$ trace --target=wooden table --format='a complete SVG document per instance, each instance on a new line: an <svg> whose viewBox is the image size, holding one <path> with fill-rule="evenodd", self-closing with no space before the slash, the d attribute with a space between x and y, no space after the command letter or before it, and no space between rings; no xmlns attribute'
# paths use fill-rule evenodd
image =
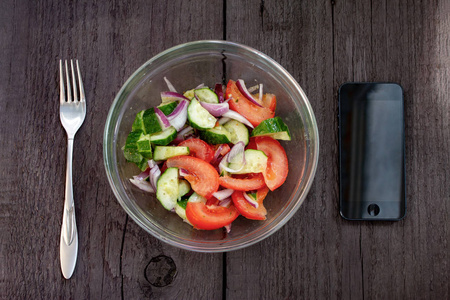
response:
<svg viewBox="0 0 450 300"><path fill-rule="evenodd" d="M450 299L449 231L450 183L450 2L445 0L425 1L376 0L281 1L71 1L64 5L59 1L7 1L0 2L0 139L1 143L0 212L1 236L0 269L0 298L7 299L326 299ZM249 45L271 56L291 73L307 93L317 118L321 143L319 163L313 186L303 206L283 228L264 241L242 250L221 254L193 253L169 246L148 234L131 220L116 201L105 176L102 153L102 134L109 107L124 81L143 63L162 50L181 43L201 39L224 39ZM392 81L401 84L405 90L406 119L407 217L399 222L353 222L342 220L338 210L337 88L346 81ZM66 137L59 120L58 59L73 57L80 59L88 102L88 115L76 138L74 153L74 191L80 243L78 260L74 275L69 281L62 278L59 261L59 237L63 210ZM153 271L154 259L161 255L172 258L176 266L176 276L158 282Z"/></svg>

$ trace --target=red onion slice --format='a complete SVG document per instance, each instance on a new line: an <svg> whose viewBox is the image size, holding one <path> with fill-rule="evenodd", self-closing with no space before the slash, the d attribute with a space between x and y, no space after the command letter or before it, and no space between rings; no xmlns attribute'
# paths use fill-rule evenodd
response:
<svg viewBox="0 0 450 300"><path fill-rule="evenodd" d="M154 110L157 116L158 116L159 122L163 130L164 130L170 127L171 125L168 119L165 115L159 108L155 107Z"/></svg>
<svg viewBox="0 0 450 300"><path fill-rule="evenodd" d="M223 200L219 201L218 205L222 207L228 207L230 206L232 201L231 197L229 197Z"/></svg>
<svg viewBox="0 0 450 300"><path fill-rule="evenodd" d="M150 169L147 170L149 170L155 166L157 165L155 161L153 159L149 159L151 160L148 160L148 165Z"/></svg>
<svg viewBox="0 0 450 300"><path fill-rule="evenodd" d="M196 88L195 86L194 91L195 89L199 89L205 87L204 83L199 84Z"/></svg>
<svg viewBox="0 0 450 300"><path fill-rule="evenodd" d="M212 103L200 102L199 100L199 102L203 108L205 108L209 113L215 117L217 117L221 116L225 113L229 111L229 104L227 103Z"/></svg>
<svg viewBox="0 0 450 300"><path fill-rule="evenodd" d="M223 144L220 144L216 150L214 154L212 161L211 159L211 164L214 164L217 160L219 157L224 146Z"/></svg>
<svg viewBox="0 0 450 300"><path fill-rule="evenodd" d="M219 200L223 200L230 197L231 195L234 191L233 189L226 189L213 193L213 195L214 197Z"/></svg>
<svg viewBox="0 0 450 300"><path fill-rule="evenodd" d="M190 126L188 126L186 127L180 131L179 132L177 136L173 141L173 143L177 144L186 139L190 136L193 135L194 131L194 129Z"/></svg>
<svg viewBox="0 0 450 300"><path fill-rule="evenodd" d="M234 119L252 128L254 128L254 126L243 116L235 111L231 110L229 110L229 111L223 114L222 117L226 117L229 118Z"/></svg>
<svg viewBox="0 0 450 300"><path fill-rule="evenodd" d="M243 192L243 195L246 201L251 205L256 208L260 207L259 206L258 202L255 200L245 192Z"/></svg>
<svg viewBox="0 0 450 300"><path fill-rule="evenodd" d="M262 105L256 101L252 95L247 89L243 80L242 79L238 79L236 83L237 86L239 90L243 95L244 96L249 100L256 105L260 107L262 107Z"/></svg>
<svg viewBox="0 0 450 300"><path fill-rule="evenodd" d="M248 89L249 92L252 93L257 90L259 89L259 84L258 84L256 85L255 85L249 88Z"/></svg>
<svg viewBox="0 0 450 300"><path fill-rule="evenodd" d="M260 84L259 91L259 102L262 103L263 93L263 84Z"/></svg>
<svg viewBox="0 0 450 300"><path fill-rule="evenodd" d="M244 143L241 141L234 145L231 149L222 159L219 165L219 169L221 174L224 170L230 173L235 173L241 171L245 165L245 157L244 153L245 147ZM235 170L228 167L228 163L232 160L230 159L234 157L241 154L242 154L242 163L239 169Z"/></svg>
<svg viewBox="0 0 450 300"><path fill-rule="evenodd" d="M224 226L224 228L225 228L227 233L230 233L231 229L231 223L229 224Z"/></svg>
<svg viewBox="0 0 450 300"><path fill-rule="evenodd" d="M183 168L179 168L179 175L182 177L186 176L190 174L190 172Z"/></svg>
<svg viewBox="0 0 450 300"><path fill-rule="evenodd" d="M130 182L138 188L142 190L147 192L154 193L155 191L149 182L145 180L137 179L137 176L133 176L133 178L129 178Z"/></svg>
<svg viewBox="0 0 450 300"><path fill-rule="evenodd" d="M224 124L230 120L230 118L225 117L221 117L223 118L218 119L219 125L223 125Z"/></svg>
<svg viewBox="0 0 450 300"><path fill-rule="evenodd" d="M168 87L168 89L172 92L177 92L176 90L170 81L165 77L164 78L164 79Z"/></svg>
<svg viewBox="0 0 450 300"><path fill-rule="evenodd" d="M175 101L188 100L185 96L176 92L167 91L165 92L161 92L161 97L162 103L166 103Z"/></svg>
<svg viewBox="0 0 450 300"><path fill-rule="evenodd" d="M146 180L149 176L150 168L147 168L146 170L142 172L138 175L132 177L136 180Z"/></svg>
<svg viewBox="0 0 450 300"><path fill-rule="evenodd" d="M220 103L224 102L223 92L223 88L222 84L219 83L215 85L215 87L214 91L217 95L219 100L219 104Z"/></svg>
<svg viewBox="0 0 450 300"><path fill-rule="evenodd" d="M150 170L149 179L150 183L154 190L156 191L157 187L157 182L161 174L161 172L158 165L156 165Z"/></svg>
<svg viewBox="0 0 450 300"><path fill-rule="evenodd" d="M169 114L167 118L170 123L178 132L182 129L185 124L187 120L187 110L189 102L190 101L184 100L182 100L171 114Z"/></svg>
<svg viewBox="0 0 450 300"><path fill-rule="evenodd" d="M231 149L229 153L228 162L230 162L237 156L242 154L242 163L245 164L245 157L244 155L245 145L243 141L240 141L234 145Z"/></svg>

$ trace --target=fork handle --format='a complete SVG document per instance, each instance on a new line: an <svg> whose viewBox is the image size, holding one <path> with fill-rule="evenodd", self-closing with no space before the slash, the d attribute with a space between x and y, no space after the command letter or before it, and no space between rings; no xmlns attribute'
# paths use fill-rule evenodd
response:
<svg viewBox="0 0 450 300"><path fill-rule="evenodd" d="M62 226L61 230L60 249L61 268L65 278L70 278L74 270L77 257L78 243L78 237L75 216L75 211L73 195L72 174L73 143L73 142L73 137L68 137L66 172L65 194L65 198L63 216Z"/></svg>
<svg viewBox="0 0 450 300"><path fill-rule="evenodd" d="M65 195L64 210L63 217L64 239L67 245L70 245L73 241L76 230L75 210L74 203L73 194L72 171L73 149L73 138L68 138L67 154L66 171Z"/></svg>

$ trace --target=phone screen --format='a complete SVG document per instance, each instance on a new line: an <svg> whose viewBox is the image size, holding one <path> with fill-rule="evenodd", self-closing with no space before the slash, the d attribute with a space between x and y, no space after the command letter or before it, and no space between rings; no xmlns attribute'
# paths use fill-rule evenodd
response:
<svg viewBox="0 0 450 300"><path fill-rule="evenodd" d="M398 220L404 217L406 208L405 197L404 136L403 91L399 84L389 83L348 83L341 86L339 92L339 135L340 169L340 204L341 214L344 218L354 220Z"/></svg>

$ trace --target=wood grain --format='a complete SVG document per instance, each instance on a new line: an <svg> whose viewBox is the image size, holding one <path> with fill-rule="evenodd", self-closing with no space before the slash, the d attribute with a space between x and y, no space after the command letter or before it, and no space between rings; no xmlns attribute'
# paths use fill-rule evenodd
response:
<svg viewBox="0 0 450 300"><path fill-rule="evenodd" d="M332 1L308 3L263 1L258 5L251 1L242 5L259 14L242 11L240 1L231 1L227 6L227 38L249 44L279 61L299 82L305 90L316 114L321 142L321 156L314 184L302 208L284 228L265 241L245 250L227 254L227 296L231 299L245 298L334 299L372 299L449 298L448 245L448 201L450 197L449 171L449 123L448 78L449 66L448 53L449 5L444 1L435 1L430 5L412 1L408 3L391 1ZM408 216L402 221L393 223L347 222L338 215L337 115L337 89L346 81L392 81L400 83L405 89L406 113Z"/></svg>
<svg viewBox="0 0 450 300"><path fill-rule="evenodd" d="M379 299L450 299L449 237L450 161L450 2L443 0L422 1L409 0L242 1L71 1L63 4L58 1L0 1L0 142L3 150L0 154L0 299ZM188 252L168 245L151 236L129 219L114 197L105 176L102 155L103 129L109 107L124 81L142 64L157 53L174 45L193 40L223 38L251 46L271 56L291 73L308 95L318 123L320 139L320 158L314 184L303 206L285 226L269 238L249 248L224 254L205 254ZM337 89L345 81L393 81L403 85L405 96L408 213L404 220L392 223L348 222L339 216L338 196ZM87 96L88 115L75 140L73 179L80 247L77 265L72 280L63 280L59 263L59 240L64 192L66 137L59 120L57 63L60 58L79 58ZM152 285L146 268L152 259L162 255L172 258L177 270L173 281L162 287Z"/></svg>
<svg viewBox="0 0 450 300"><path fill-rule="evenodd" d="M179 1L168 3L164 1L97 2L69 3L65 6L56 1L10 1L2 2L1 35L2 46L1 59L1 139L2 143L1 210L2 239L1 264L1 298L8 299L24 298L79 299L128 298L185 298L200 292L205 299L213 299L222 294L222 254L201 255L180 250L169 246L152 237L134 224L126 215L115 199L106 180L102 157L103 129L110 104L123 83L131 73L147 60L164 49L189 40L222 38L222 2L205 2L199 3ZM80 245L77 265L72 279L64 280L61 275L59 260L59 240L64 192L66 137L59 120L57 67L59 58L79 58L87 97L88 115L75 140L73 181ZM179 274L170 288L149 288L143 280L144 268L152 257L161 254L171 256L177 264ZM193 262L202 275L195 281L189 267ZM193 289L191 282L198 283Z"/></svg>

